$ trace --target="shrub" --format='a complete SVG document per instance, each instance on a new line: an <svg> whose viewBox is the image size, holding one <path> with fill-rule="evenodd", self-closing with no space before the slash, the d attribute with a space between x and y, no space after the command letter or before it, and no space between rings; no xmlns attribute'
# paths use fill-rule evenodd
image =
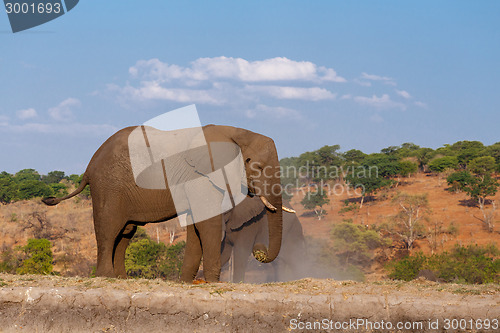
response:
<svg viewBox="0 0 500 333"><path fill-rule="evenodd" d="M180 276L184 254L185 242L180 242L174 245L168 246L161 242L157 243L150 239L150 238L142 228L138 228L136 233L126 251L125 264L127 275L131 277L152 279L157 278L161 278L174 280L178 280Z"/></svg>
<svg viewBox="0 0 500 333"><path fill-rule="evenodd" d="M458 166L459 162L456 156L446 156L444 157L438 158L431 161L429 165L429 169L432 171L441 173L447 169L456 169Z"/></svg>
<svg viewBox="0 0 500 333"><path fill-rule="evenodd" d="M53 195L53 191L50 186L38 180L25 180L19 183L19 199L23 200L27 200L36 197L47 197Z"/></svg>
<svg viewBox="0 0 500 333"><path fill-rule="evenodd" d="M460 171L450 174L447 178L447 182L449 186L450 184L450 189L456 192L461 191L469 184L473 181L473 176L467 171Z"/></svg>
<svg viewBox="0 0 500 333"><path fill-rule="evenodd" d="M413 256L404 258L398 261L390 263L387 267L390 271L389 278L407 281L416 278L419 271L423 269L428 269L438 272L437 276L446 282L467 283L472 284L495 283L500 282L500 259L493 258L499 254L498 249L494 246L481 247L477 245L472 245L465 247L457 245L451 252L445 252L438 254L427 256L420 252Z"/></svg>
<svg viewBox="0 0 500 333"><path fill-rule="evenodd" d="M53 269L52 263L53 259L51 248L51 243L46 239L29 239L27 245L22 248L26 256L17 270L17 274L50 274Z"/></svg>
<svg viewBox="0 0 500 333"><path fill-rule="evenodd" d="M372 250L384 245L384 241L380 237L376 231L367 229L363 226L354 224L349 222L343 222L333 226L331 233L331 237L333 241L333 249L337 257L338 257L344 261L346 267L352 264L363 266L368 265L372 258Z"/></svg>
<svg viewBox="0 0 500 333"><path fill-rule="evenodd" d="M408 256L398 261L392 262L388 264L387 268L391 271L389 275L389 278L399 280L408 281L412 280L416 278L420 270L424 269L426 263L428 259L421 251L412 256Z"/></svg>

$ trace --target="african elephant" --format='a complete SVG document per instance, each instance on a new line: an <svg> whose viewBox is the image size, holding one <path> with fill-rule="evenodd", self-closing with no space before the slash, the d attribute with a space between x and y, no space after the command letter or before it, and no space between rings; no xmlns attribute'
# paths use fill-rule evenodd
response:
<svg viewBox="0 0 500 333"><path fill-rule="evenodd" d="M221 265L225 265L233 253L233 282L244 282L245 272L249 257L256 243L266 244L268 237L268 220L266 212L266 208L259 198L249 196L233 209L223 214L223 221L225 230L221 248ZM267 280L278 281L283 281L304 278L304 269L307 264L305 249L305 241L301 224L297 216L293 210L283 207L283 225L281 249L280 253L276 259L272 264L274 272L274 276Z"/></svg>
<svg viewBox="0 0 500 333"><path fill-rule="evenodd" d="M126 277L124 261L126 247L138 226L151 222L160 222L169 220L189 211L189 207L178 208L174 202L172 189L165 178L165 188L160 189L137 186L131 161L133 157L128 144L129 137L135 131L152 131L156 130L146 126L135 126L120 130L103 143L94 155L88 165L80 185L73 193L61 198L46 198L42 201L48 205L55 205L80 193L86 185L90 185L93 208L94 226L97 243L97 276ZM255 244L254 255L260 262L271 262L276 258L280 250L282 235L282 204L278 157L275 145L271 138L244 129L227 126L208 125L201 128L207 145L218 143L231 143L237 145L241 151L246 177L245 181L249 193L258 195L268 208L266 212L269 221L268 230L269 238L268 247L262 244ZM207 281L218 281L220 274L220 253L222 229L222 218L220 214L187 226L187 237L184 260L181 277L183 281L192 282L197 272L203 256L204 276ZM206 176L196 169L196 161L177 159L175 168L176 174L195 173ZM217 195L222 190L215 185L212 195ZM215 160L211 154L209 161L214 169ZM177 142L166 142L171 145Z"/></svg>

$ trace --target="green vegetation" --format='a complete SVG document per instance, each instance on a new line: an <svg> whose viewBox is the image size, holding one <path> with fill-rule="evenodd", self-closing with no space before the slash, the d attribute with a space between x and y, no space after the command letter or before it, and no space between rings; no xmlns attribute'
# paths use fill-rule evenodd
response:
<svg viewBox="0 0 500 333"><path fill-rule="evenodd" d="M459 162L456 156L444 156L446 157L437 158L431 161L429 165L429 169L432 171L437 172L439 173L449 169L455 169L459 166Z"/></svg>
<svg viewBox="0 0 500 333"><path fill-rule="evenodd" d="M80 183L83 177L77 175L65 176L64 172L60 171L52 171L45 175L40 175L35 169L22 169L14 175L8 173L4 171L0 173L0 204L5 204L21 200L28 200L34 198L53 196L60 197L64 196L68 194L68 184L72 183L76 188ZM88 198L90 195L89 186L80 195Z"/></svg>
<svg viewBox="0 0 500 333"><path fill-rule="evenodd" d="M314 192L308 192L304 197L301 202L305 209L314 210L315 213L319 221L326 213L322 207L330 202L327 196L327 192L322 189L318 189Z"/></svg>
<svg viewBox="0 0 500 333"><path fill-rule="evenodd" d="M429 269L436 273L436 276L446 282L475 284L492 283L500 283L500 259L495 259L500 253L495 246L481 247L477 245L470 245L466 247L456 245L454 249L449 252L427 256L420 252L397 261L391 262L387 267L390 272L389 277L393 279L409 281L416 278L419 272L424 269Z"/></svg>
<svg viewBox="0 0 500 333"><path fill-rule="evenodd" d="M484 225L489 232L493 232L496 208L496 204L494 200L491 200L491 204L492 208L489 210L485 208L488 201L487 197L495 196L500 186L498 182L492 175L495 168L495 159L490 156L483 156L481 157L477 157L471 160L468 167L473 174L468 171L455 172L447 177L447 181L453 190L466 192L471 198L477 202L483 216L482 218L474 216L483 222Z"/></svg>
<svg viewBox="0 0 500 333"><path fill-rule="evenodd" d="M161 242L157 243L150 239L150 238L142 228L138 228L136 235L132 239L126 251L125 260L125 265L128 277L145 278L151 279L160 278L174 280L179 280L181 271L184 254L185 242L180 242L174 245L168 246Z"/></svg>
<svg viewBox="0 0 500 333"><path fill-rule="evenodd" d="M42 274L46 275L51 273L53 269L52 263L53 259L51 247L51 243L46 239L29 239L27 244L21 249L24 251L25 257L22 261L20 267L15 271L19 274Z"/></svg>
<svg viewBox="0 0 500 333"><path fill-rule="evenodd" d="M364 202L366 196L373 195L383 188L390 186L393 183L392 180L381 177L380 178L377 174L368 172L368 173L359 172L355 174L349 174L345 179L346 183L355 190L360 190L361 194L361 198L360 207L361 209Z"/></svg>

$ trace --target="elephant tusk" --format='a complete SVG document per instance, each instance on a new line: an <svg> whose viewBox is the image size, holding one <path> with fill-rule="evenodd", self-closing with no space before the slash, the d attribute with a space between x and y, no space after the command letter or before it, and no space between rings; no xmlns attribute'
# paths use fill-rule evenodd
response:
<svg viewBox="0 0 500 333"><path fill-rule="evenodd" d="M295 215L296 211L292 209L285 206L282 206L282 210L286 212L293 213L294 213Z"/></svg>
<svg viewBox="0 0 500 333"><path fill-rule="evenodd" d="M272 205L264 196L260 196L260 198L263 203L269 210L273 211L273 212L277 210L277 208Z"/></svg>

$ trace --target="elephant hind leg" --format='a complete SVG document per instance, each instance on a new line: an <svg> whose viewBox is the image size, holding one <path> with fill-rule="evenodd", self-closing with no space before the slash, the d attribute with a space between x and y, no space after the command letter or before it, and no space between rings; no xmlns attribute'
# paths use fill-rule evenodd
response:
<svg viewBox="0 0 500 333"><path fill-rule="evenodd" d="M186 241L185 252L182 269L181 276L181 281L191 283L194 279L199 269L200 264L202 255L202 251L201 242L199 235L193 224L187 225L187 236Z"/></svg>
<svg viewBox="0 0 500 333"><path fill-rule="evenodd" d="M97 245L97 267L96 276L111 277L116 277L113 264L113 257L115 250L116 241L120 234L126 222L119 216L114 216L111 212L104 214L94 214L94 222Z"/></svg>
<svg viewBox="0 0 500 333"><path fill-rule="evenodd" d="M125 255L126 249L131 239L137 231L137 225L128 224L121 233L118 237L115 243L115 248L113 258L113 266L115 275L120 278L127 278L124 260L125 260Z"/></svg>

